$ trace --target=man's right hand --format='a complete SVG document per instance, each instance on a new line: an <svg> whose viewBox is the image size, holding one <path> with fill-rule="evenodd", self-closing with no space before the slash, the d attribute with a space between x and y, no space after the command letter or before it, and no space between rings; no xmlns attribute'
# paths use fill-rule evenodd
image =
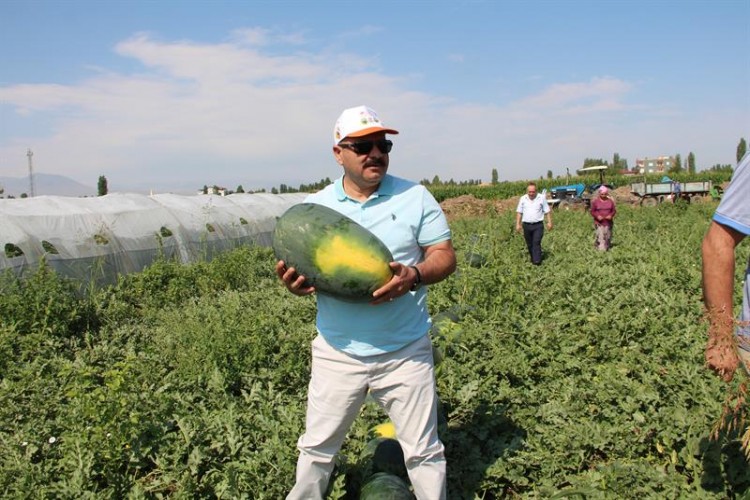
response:
<svg viewBox="0 0 750 500"><path fill-rule="evenodd" d="M303 275L298 275L294 267L287 268L284 262L280 260L277 263L275 269L278 276L290 292L299 296L309 295L315 292L315 288L312 286L304 286L306 280Z"/></svg>
<svg viewBox="0 0 750 500"><path fill-rule="evenodd" d="M734 342L733 335L720 334L718 335L711 335L705 349L705 357L708 367L726 382L731 381L739 364L739 359Z"/></svg>

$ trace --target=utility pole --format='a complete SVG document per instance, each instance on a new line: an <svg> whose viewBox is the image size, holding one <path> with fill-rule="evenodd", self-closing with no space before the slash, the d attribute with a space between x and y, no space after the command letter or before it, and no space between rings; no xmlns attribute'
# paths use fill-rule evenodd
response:
<svg viewBox="0 0 750 500"><path fill-rule="evenodd" d="M29 173L30 193L30 197L35 197L35 187L34 182L33 165L32 161L33 153L30 147L27 151L28 163Z"/></svg>

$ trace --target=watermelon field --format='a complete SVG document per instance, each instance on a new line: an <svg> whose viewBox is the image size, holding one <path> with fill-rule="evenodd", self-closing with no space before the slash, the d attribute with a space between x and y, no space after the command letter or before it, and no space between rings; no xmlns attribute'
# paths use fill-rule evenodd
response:
<svg viewBox="0 0 750 500"><path fill-rule="evenodd" d="M514 232L512 211L451 221L460 267L448 280L430 287L429 306L435 321L431 335L440 361L437 372L450 499L545 498L741 498L750 495L750 470L740 445L740 431L713 433L726 399L736 393L744 377L725 384L704 368L703 351L707 328L701 314L700 243L716 204L710 201L643 208L620 205L610 253L595 251L590 216L583 211L555 212L555 230L545 233L543 266L531 266L522 236ZM0 495L4 498L211 498L282 499L294 483L296 441L302 431L315 311L314 298L291 296L273 274L274 256L269 248L242 247L211 261L185 265L163 260L106 288L95 290L59 278L43 268L21 281L6 273L0 280ZM369 401L357 419L340 454L328 498L356 499L369 466L364 450L386 415ZM740 283L750 245L739 246L737 278Z"/></svg>

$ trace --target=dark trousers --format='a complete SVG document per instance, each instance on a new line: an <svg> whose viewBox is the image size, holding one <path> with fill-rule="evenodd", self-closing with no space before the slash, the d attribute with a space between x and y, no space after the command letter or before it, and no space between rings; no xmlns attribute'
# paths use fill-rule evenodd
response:
<svg viewBox="0 0 750 500"><path fill-rule="evenodd" d="M542 258L542 252L541 243L544 232L544 226L543 222L539 222L535 223L523 223L523 228L524 236L531 259L531 262L536 265L541 264Z"/></svg>

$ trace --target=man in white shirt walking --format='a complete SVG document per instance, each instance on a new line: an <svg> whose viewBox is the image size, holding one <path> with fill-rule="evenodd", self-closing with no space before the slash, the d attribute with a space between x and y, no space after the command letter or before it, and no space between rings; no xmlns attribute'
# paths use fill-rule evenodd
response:
<svg viewBox="0 0 750 500"><path fill-rule="evenodd" d="M527 194L523 195L519 201L516 213L516 229L519 233L523 229L524 236L531 259L532 264L536 265L540 265L542 260L542 252L541 243L544 233L544 219L546 214L547 222L547 227L550 231L553 227L550 208L544 196L537 196L537 185L533 182L528 184L527 189Z"/></svg>

